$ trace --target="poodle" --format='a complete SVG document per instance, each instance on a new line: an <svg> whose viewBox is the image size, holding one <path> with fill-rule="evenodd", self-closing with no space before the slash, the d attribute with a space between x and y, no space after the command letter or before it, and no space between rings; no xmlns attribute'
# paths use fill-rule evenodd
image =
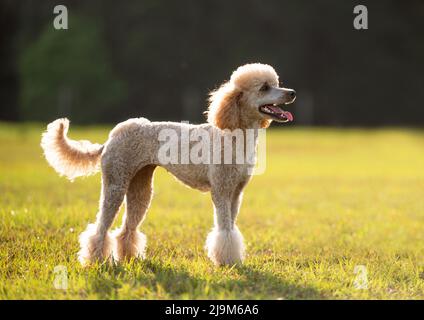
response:
<svg viewBox="0 0 424 320"><path fill-rule="evenodd" d="M245 254L243 237L235 223L242 199L243 191L252 176L253 163L215 162L165 161L162 150L166 144L171 148L178 147L180 141L188 137L199 136L206 138L218 137L216 141L220 141L235 130L239 130L245 136L248 130L253 131L255 147L257 142L258 132L261 128L267 128L273 120L280 122L292 121L293 117L290 112L282 110L280 106L292 103L296 97L295 90L280 87L277 73L270 65L256 63L243 65L233 72L230 79L210 94L207 116L207 123L196 125L185 123L163 122L152 122L144 118L133 118L118 124L110 133L108 139L103 145L90 143L89 141L74 141L66 137L70 122L66 119L59 119L49 124L41 139L41 145L48 163L60 174L72 180L77 177L93 174L101 169L102 181L99 209L95 223L89 225L79 238L80 243L79 260L83 265L107 261L121 261L144 256L146 245L146 236L137 229L144 219L150 204L153 192L153 175L156 167L161 166L189 187L205 192L210 192L214 208L214 226L207 237L205 248L209 257L215 265L234 265L243 261ZM122 226L113 232L109 231L124 199L126 203ZM182 159L199 140L188 142L188 147L180 151ZM171 141L163 139L164 133L174 132L177 140ZM234 150L229 154L232 161L236 156ZM229 144L219 144L220 151ZM210 151L207 147L200 150L206 153ZM215 159L222 160L222 156L218 155ZM231 137L230 141L231 147L234 142Z"/></svg>

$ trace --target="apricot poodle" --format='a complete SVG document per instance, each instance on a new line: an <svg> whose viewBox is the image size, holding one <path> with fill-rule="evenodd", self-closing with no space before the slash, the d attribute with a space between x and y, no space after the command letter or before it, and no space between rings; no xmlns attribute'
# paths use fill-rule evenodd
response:
<svg viewBox="0 0 424 320"><path fill-rule="evenodd" d="M185 184L203 192L211 192L214 209L214 226L207 237L206 248L209 258L217 265L231 265L243 261L245 252L242 236L236 224L236 219L240 206L244 189L251 177L253 164L248 161L243 163L235 162L235 149L230 152L231 163L224 161L198 161L194 163L190 161L181 161L199 141L204 144L199 148L206 153L211 149L204 145L218 135L218 141L235 130L240 130L245 136L248 130L253 131L254 142L256 145L259 129L268 127L272 120L283 122L292 121L293 117L290 112L282 110L280 106L292 103L295 99L295 90L280 87L277 73L270 65L256 63L242 66L234 71L229 81L210 94L207 123L197 125L169 122L151 122L144 118L130 119L117 125L110 133L108 139L103 145L91 143L87 141L74 141L67 138L69 123L68 119L59 119L49 124L42 136L41 145L48 163L60 174L72 180L77 177L93 174L101 169L102 175L102 186L96 223L88 225L87 229L79 237L81 247L78 260L84 265L113 259L119 261L136 257L143 258L146 246L146 236L137 229L145 217L153 194L153 174L156 167L161 166ZM189 137L202 136L203 140L190 140L186 149L177 151L180 153L169 161L164 160L182 140L187 138L187 132ZM113 232L108 232L125 197L126 205L122 226ZM169 145L169 140L162 138L175 132L178 140ZM170 148L164 157L162 150L167 143ZM222 160L222 154L215 159ZM219 147L223 148L229 144L224 144Z"/></svg>

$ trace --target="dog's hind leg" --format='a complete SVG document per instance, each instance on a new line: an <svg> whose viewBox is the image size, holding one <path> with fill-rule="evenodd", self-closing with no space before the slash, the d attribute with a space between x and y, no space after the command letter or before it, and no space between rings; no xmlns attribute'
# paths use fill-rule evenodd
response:
<svg viewBox="0 0 424 320"><path fill-rule="evenodd" d="M79 252L79 260L83 266L97 261L99 262L112 259L113 238L109 235L108 231L112 224L125 195L127 189L127 185L124 178L111 177L104 173L102 180L102 187L100 201L100 208L95 224L89 224L86 230L81 234L79 239L81 248Z"/></svg>
<svg viewBox="0 0 424 320"><path fill-rule="evenodd" d="M231 265L242 262L244 258L244 249L243 238L237 226L235 225L232 210L235 208L233 204L232 193L227 194L221 191L217 192L212 191L212 198L214 205L214 217L215 225L214 227L207 237L206 246L209 258L217 265ZM235 204L238 210L239 204Z"/></svg>
<svg viewBox="0 0 424 320"><path fill-rule="evenodd" d="M148 165L139 170L135 176L132 179L129 186L126 197L126 210L121 228L116 230L113 234L116 240L116 246L114 252L114 257L119 261L131 259L133 257L138 257L143 258L146 245L146 239L145 235L137 230L137 228L141 223L143 221L150 204L153 192L153 174L155 169L155 165Z"/></svg>

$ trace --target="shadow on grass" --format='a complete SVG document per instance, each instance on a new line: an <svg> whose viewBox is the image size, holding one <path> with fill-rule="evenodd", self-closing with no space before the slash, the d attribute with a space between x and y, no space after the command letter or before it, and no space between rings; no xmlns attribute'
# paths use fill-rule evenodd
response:
<svg viewBox="0 0 424 320"><path fill-rule="evenodd" d="M230 281L230 285L239 285L253 295L260 293L262 295L266 298L275 299L279 298L284 299L324 299L325 295L314 288L309 286L303 286L295 284L285 280L280 277L275 275L270 272L261 270L248 265L245 265L237 267L237 272L245 279L241 281Z"/></svg>
<svg viewBox="0 0 424 320"><path fill-rule="evenodd" d="M148 260L136 261L126 266L102 267L91 276L91 280L87 283L90 291L94 291L102 299L117 298L117 291L124 283L130 284L132 288L147 287L154 291L159 288L171 298L212 299L325 299L326 295L322 291L318 291L312 287L296 285L268 272L246 265L230 268L218 268L215 273L205 277L196 277L180 266L167 265L161 262ZM134 272L134 268L139 270ZM143 295L138 298L143 299Z"/></svg>

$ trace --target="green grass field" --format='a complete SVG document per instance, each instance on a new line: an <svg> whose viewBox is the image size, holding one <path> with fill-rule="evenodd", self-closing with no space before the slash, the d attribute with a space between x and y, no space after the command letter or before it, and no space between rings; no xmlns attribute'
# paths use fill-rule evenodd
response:
<svg viewBox="0 0 424 320"><path fill-rule="evenodd" d="M99 265L85 269L79 266L76 255L78 248L78 234L95 218L99 193L100 174L72 182L60 177L48 166L41 153L39 142L42 125L11 125L2 123L0 127L0 299L234 299L395 299L424 299L424 131L395 129L373 130L301 129L270 129L267 134L267 169L263 175L255 176L247 188L238 223L246 241L248 256L243 266L215 268L207 258L203 246L213 220L210 196L185 187L162 169L157 169L155 177L155 197L142 230L148 237L147 258L142 261L134 261L116 266ZM83 139L104 143L110 128L89 127L79 128L71 125L70 138ZM55 289L54 281L58 279L53 269L61 264L68 270L68 290ZM365 273L355 273L355 266L366 266L367 288L354 285Z"/></svg>

